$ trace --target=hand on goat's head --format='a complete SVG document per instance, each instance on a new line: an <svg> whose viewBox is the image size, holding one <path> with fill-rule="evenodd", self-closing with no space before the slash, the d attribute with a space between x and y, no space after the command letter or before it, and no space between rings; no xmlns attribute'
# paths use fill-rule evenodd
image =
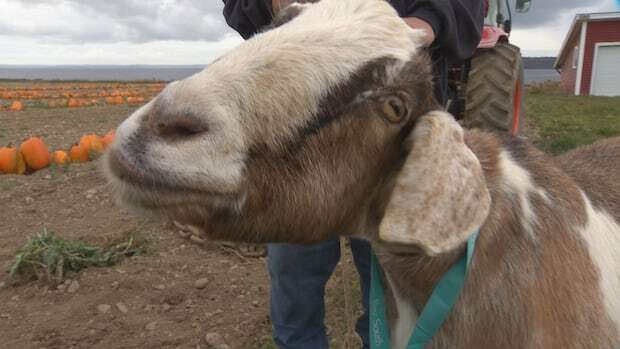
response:
<svg viewBox="0 0 620 349"><path fill-rule="evenodd" d="M184 80L171 84L154 100L137 111L119 127L116 142L106 157L107 172L121 199L128 206L170 217L183 223L198 226L213 238L261 242L314 242L342 234L360 233L370 226L378 227L383 198L389 197L390 182L401 167L408 169L409 135L420 117L437 107L432 96L432 65L426 53L417 47L422 37L406 25L387 2L378 0L325 0L304 8L297 17L278 27L257 35L214 62L204 71Z"/></svg>

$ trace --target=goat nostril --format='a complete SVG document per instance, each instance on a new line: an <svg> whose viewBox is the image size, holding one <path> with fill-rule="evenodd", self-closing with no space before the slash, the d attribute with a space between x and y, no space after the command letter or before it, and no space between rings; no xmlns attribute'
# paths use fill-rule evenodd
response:
<svg viewBox="0 0 620 349"><path fill-rule="evenodd" d="M172 139L179 139L186 138L207 132L208 128L204 125L200 123L193 120L175 120L177 121L166 123L168 122L158 122L155 126L155 130L158 135L163 138Z"/></svg>

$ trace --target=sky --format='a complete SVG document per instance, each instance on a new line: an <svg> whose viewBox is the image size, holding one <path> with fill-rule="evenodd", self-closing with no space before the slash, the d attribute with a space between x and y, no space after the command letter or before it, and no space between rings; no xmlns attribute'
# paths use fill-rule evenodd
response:
<svg viewBox="0 0 620 349"><path fill-rule="evenodd" d="M25 64L48 65L75 64L207 64L240 43L242 39L227 26L222 16L223 2L217 0L0 0L0 64ZM514 14L511 42L521 47L524 56L555 56L558 51L576 13L613 11L618 9L618 0L534 0L530 12L526 14Z"/></svg>

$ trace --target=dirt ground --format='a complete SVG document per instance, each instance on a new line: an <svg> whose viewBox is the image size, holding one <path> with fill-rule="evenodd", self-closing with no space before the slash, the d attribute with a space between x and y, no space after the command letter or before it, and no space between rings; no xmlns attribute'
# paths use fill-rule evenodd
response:
<svg viewBox="0 0 620 349"><path fill-rule="evenodd" d="M206 333L218 333L231 348L274 348L270 335L270 322L268 314L269 286L264 258L245 258L215 243L199 246L181 237L169 222L145 221L120 208L114 203L96 162L70 165L67 169L49 168L27 176L0 175L0 270L8 271L14 260L16 250L35 234L47 230L69 239L101 244L130 230L144 232L153 240L152 253L126 259L116 266L108 268L90 268L69 277L74 286L62 285L57 288L40 281L23 282L13 286L6 273L0 273L0 348L208 348L205 338ZM29 136L41 136L52 149L67 149L85 133L102 134L115 127L136 108L124 106L99 106L71 109L29 109L19 113L0 112L0 146L12 142L17 144ZM348 255L328 285L327 308L327 322L334 346L339 348L347 314L343 310L344 297L340 280L343 273L353 285L357 281ZM196 280L205 278L209 281L203 289L196 288Z"/></svg>

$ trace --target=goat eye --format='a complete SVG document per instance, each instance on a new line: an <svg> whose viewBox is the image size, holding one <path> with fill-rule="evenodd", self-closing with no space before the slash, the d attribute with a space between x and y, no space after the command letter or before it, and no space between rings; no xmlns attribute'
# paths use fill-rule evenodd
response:
<svg viewBox="0 0 620 349"><path fill-rule="evenodd" d="M386 98L383 102L383 113L385 118L389 121L393 123L398 123L402 121L408 113L407 108L403 100L395 96L391 96Z"/></svg>

